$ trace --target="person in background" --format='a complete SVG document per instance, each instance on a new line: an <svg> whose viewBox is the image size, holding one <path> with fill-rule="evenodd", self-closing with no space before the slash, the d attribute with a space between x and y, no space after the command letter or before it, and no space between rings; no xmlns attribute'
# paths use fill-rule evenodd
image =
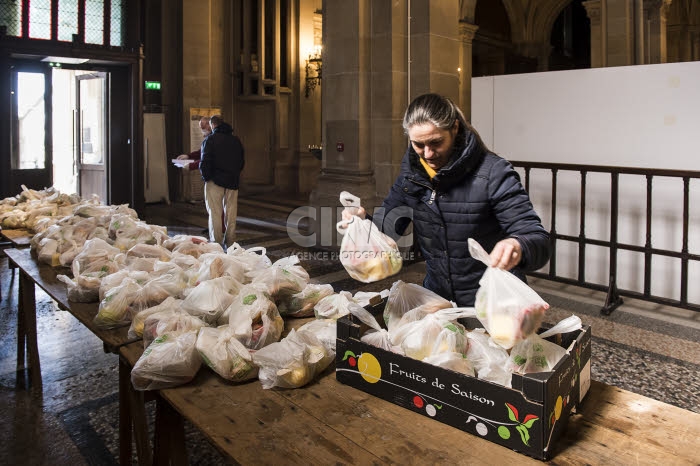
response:
<svg viewBox="0 0 700 466"><path fill-rule="evenodd" d="M240 176L244 166L244 149L239 138L234 135L232 128L229 124L224 122L220 115L211 116L210 123L212 133L204 139L201 148L201 160L199 168L205 183L205 202L209 217L209 240L221 244L228 248L234 243L237 212L237 201Z"/></svg>
<svg viewBox="0 0 700 466"><path fill-rule="evenodd" d="M177 159L183 160L194 160L188 166L189 170L198 170L201 158L201 144L200 148L187 154L182 154L177 157ZM199 124L200 129L204 138L210 135L212 131L210 124L210 118L205 116L200 119Z"/></svg>
<svg viewBox="0 0 700 466"><path fill-rule="evenodd" d="M404 113L403 126L410 142L402 161L400 174L382 204L383 210L371 220L385 233L397 240L413 221L413 231L426 262L426 273L423 286L462 307L473 306L480 279L487 266L470 256L467 239L474 238L490 254L491 266L510 271L524 281L526 272L538 270L548 262L550 255L549 236L520 181L520 177L509 162L487 149L475 129L468 124L461 110L448 98L435 94L426 94L415 98ZM343 211L343 219L349 221L353 218L347 211ZM364 218L366 212L361 208L358 216ZM406 217L406 206L413 214Z"/></svg>

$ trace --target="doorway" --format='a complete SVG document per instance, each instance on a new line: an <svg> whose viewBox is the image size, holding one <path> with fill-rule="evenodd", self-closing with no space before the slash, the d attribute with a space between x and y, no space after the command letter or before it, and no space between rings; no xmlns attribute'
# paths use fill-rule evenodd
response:
<svg viewBox="0 0 700 466"><path fill-rule="evenodd" d="M96 194L103 203L108 204L108 185L109 137L108 130L110 126L108 105L109 73L84 70L54 69L52 75L53 99L53 186L62 192L71 193L76 192L85 198Z"/></svg>

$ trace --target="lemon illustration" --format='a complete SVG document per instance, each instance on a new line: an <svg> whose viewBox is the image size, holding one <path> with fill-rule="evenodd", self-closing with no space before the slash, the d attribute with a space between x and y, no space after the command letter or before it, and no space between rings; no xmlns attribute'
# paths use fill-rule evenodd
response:
<svg viewBox="0 0 700 466"><path fill-rule="evenodd" d="M555 419L557 420L560 418L562 410L563 405L563 401L561 396L558 396L555 406L554 411Z"/></svg>
<svg viewBox="0 0 700 466"><path fill-rule="evenodd" d="M360 374L364 380L370 383L375 383L379 381L381 377L381 367L376 357L369 353L363 353L358 357L357 367Z"/></svg>

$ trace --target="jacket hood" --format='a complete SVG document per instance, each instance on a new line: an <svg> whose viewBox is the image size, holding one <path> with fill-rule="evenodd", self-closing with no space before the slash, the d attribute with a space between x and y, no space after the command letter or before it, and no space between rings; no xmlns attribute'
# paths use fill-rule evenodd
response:
<svg viewBox="0 0 700 466"><path fill-rule="evenodd" d="M232 128L229 124L224 122L217 126L213 131L213 133L233 134L233 130Z"/></svg>

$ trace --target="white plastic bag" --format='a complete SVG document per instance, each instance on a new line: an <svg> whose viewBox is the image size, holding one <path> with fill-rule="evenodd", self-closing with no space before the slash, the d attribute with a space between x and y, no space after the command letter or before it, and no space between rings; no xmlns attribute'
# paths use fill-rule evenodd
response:
<svg viewBox="0 0 700 466"><path fill-rule="evenodd" d="M340 261L350 276L355 279L364 283L371 283L393 275L399 272L402 266L402 258L397 245L393 239L383 233L368 219L362 219L354 214L350 223L344 221L338 222L336 228L343 236L340 251ZM355 209L360 206L360 199L345 191L340 194L340 201L346 208Z"/></svg>
<svg viewBox="0 0 700 466"><path fill-rule="evenodd" d="M309 317L314 315L314 306L322 299L335 293L331 284L313 284L309 283L302 291L282 300L278 306L279 313L285 317Z"/></svg>
<svg viewBox="0 0 700 466"><path fill-rule="evenodd" d="M253 362L260 367L258 377L264 389L269 389L274 387L289 388L297 388L305 385L328 366L333 359L323 344L311 332L296 332L293 328L288 335L279 342L269 345L253 354Z"/></svg>
<svg viewBox="0 0 700 466"><path fill-rule="evenodd" d="M425 314L431 313L439 310L454 307L453 303L431 291L417 284L408 283L398 280L392 284L383 313L383 317L388 330L392 331L398 324L406 312L419 308Z"/></svg>
<svg viewBox="0 0 700 466"><path fill-rule="evenodd" d="M469 238L468 242L470 255L488 266L479 282L480 286L476 294L475 303L477 316L493 340L504 348L509 349L519 341L523 340L537 331L542 321L545 311L550 307L534 290L510 272L491 266L489 254L473 239Z"/></svg>
<svg viewBox="0 0 700 466"><path fill-rule="evenodd" d="M177 386L188 382L194 378L201 365L202 360L196 349L196 345L198 330L192 330L183 333L173 332L166 333L155 339L146 349L134 366L131 373L132 384L136 390L154 390Z"/></svg>
<svg viewBox="0 0 700 466"><path fill-rule="evenodd" d="M200 329L196 345L197 349L205 364L222 377L230 381L240 382L256 378L259 370L252 360L252 350L247 348L235 338L235 334L227 325L217 328L207 327Z"/></svg>
<svg viewBox="0 0 700 466"><path fill-rule="evenodd" d="M567 333L581 329L581 319L575 315L568 318L564 319L550 329L544 332L539 335L535 334L531 335L526 339L518 343L511 349L508 370L522 374L530 373L545 372L553 370L556 365L567 353L566 349L544 338L561 333Z"/></svg>

